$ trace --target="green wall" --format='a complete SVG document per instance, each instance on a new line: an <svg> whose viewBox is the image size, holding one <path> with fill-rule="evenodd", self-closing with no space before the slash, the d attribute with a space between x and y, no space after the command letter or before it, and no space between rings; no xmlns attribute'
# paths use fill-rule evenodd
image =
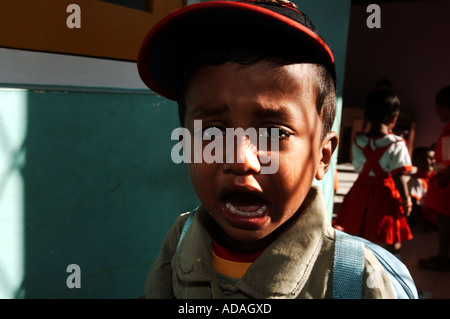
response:
<svg viewBox="0 0 450 319"><path fill-rule="evenodd" d="M21 258L17 249L22 249L23 260L16 263L22 264L23 281L15 288L14 297L33 298L134 298L142 295L145 276L169 227L177 215L198 205L196 197L192 190L185 166L172 164L170 152L175 142L171 143L170 136L173 129L178 126L176 105L152 94L71 91L57 90L16 90L0 89L0 141L5 142L11 134L17 134L20 125L25 127L22 141L17 140L15 149L11 149L8 156L3 152L3 162L13 162L4 170L0 196L2 217L18 229L14 234L6 228L1 236L22 242L22 247L15 246L13 252L6 246L2 252ZM81 267L82 289L67 289L66 280L69 275L65 270L72 263ZM21 108L22 123L17 122L7 129L1 129L7 120L10 108ZM0 279L3 295L15 270L6 269L13 266L12 260L2 256L2 266L10 276ZM21 184L13 184L12 175L7 172L13 172L23 179ZM17 213L23 216L16 221ZM21 221L23 225L13 225Z"/></svg>
<svg viewBox="0 0 450 319"><path fill-rule="evenodd" d="M146 91L116 91L97 89L48 87L32 89L17 84L13 90L10 84L0 85L0 298L135 298L142 295L145 277L160 248L164 236L178 214L193 208L198 204L184 165L174 165L169 154L176 141L170 141L171 131L178 126L176 104ZM335 129L339 128L344 65L350 6L350 0L295 1L308 13L332 48L337 61L338 73L338 114ZM81 288L67 289L66 280L70 274L65 271L71 263L81 267ZM331 214L333 202L333 174L327 174L327 179L319 183L324 191ZM330 171L335 169L335 158Z"/></svg>

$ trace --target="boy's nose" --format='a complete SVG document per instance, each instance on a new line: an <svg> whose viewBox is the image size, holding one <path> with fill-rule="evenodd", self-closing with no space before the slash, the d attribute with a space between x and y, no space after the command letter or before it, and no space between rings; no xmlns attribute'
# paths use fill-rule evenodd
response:
<svg viewBox="0 0 450 319"><path fill-rule="evenodd" d="M251 143L248 137L243 137L237 144L234 150L227 148L226 153L227 151L226 161L224 164L223 168L225 172L232 172L239 175L248 174L254 174L259 173L261 169L261 165L258 158L257 151L257 146ZM232 154L234 156L228 156Z"/></svg>

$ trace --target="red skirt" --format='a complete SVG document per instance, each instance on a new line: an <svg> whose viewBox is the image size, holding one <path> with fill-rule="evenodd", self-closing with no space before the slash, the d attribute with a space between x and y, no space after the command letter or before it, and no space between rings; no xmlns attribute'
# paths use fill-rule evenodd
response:
<svg viewBox="0 0 450 319"><path fill-rule="evenodd" d="M341 205L336 218L332 224L337 228L341 228L347 233L361 237L376 243L384 243L390 245L400 242L412 239L413 237L405 216L401 203L401 198L399 193L391 176L384 179L360 175L345 197Z"/></svg>
<svg viewBox="0 0 450 319"><path fill-rule="evenodd" d="M426 194L424 200L426 207L437 213L448 216L450 216L450 182L444 188L440 188L438 184L438 180L439 174L434 176L430 180L428 184L428 189Z"/></svg>

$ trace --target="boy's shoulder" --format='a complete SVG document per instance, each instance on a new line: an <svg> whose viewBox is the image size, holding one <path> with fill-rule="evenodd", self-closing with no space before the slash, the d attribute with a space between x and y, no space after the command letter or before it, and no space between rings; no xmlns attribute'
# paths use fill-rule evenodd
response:
<svg viewBox="0 0 450 319"><path fill-rule="evenodd" d="M362 295L364 299L387 299L397 298L387 273L382 265L371 249L364 245L359 246L359 253L354 241L350 246L342 246L342 236L339 236L340 232L332 227L328 225L324 231L324 250L328 246L333 263L333 286L337 286L343 284L340 289L345 291L345 294L349 292L348 286L356 285L362 287L361 291L357 293ZM332 298L349 298L353 299L358 297L352 296L335 296ZM344 264L345 269L338 269ZM333 293L339 294L339 292L333 291ZM355 276L356 272L360 276ZM342 263L339 267L338 263ZM353 255L350 258L349 254Z"/></svg>
<svg viewBox="0 0 450 319"><path fill-rule="evenodd" d="M198 209L198 208L194 209L194 210L182 213L177 216L172 226L167 235L173 238L172 242L172 246L175 246L177 251L178 250L183 239L191 225L194 218Z"/></svg>
<svg viewBox="0 0 450 319"><path fill-rule="evenodd" d="M341 231L335 230L335 246L333 276L335 278L333 284L333 291L346 295L350 294L349 298L357 298L359 292L355 292L354 286L358 286L357 273L363 273L362 280L363 299L367 298L371 299L375 298L404 299L417 299L417 290L407 267L395 256L383 248L365 239L347 234Z"/></svg>

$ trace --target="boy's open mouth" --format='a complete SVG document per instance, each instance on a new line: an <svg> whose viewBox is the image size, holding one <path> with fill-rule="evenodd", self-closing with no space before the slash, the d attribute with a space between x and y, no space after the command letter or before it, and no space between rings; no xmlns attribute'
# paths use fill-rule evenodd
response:
<svg viewBox="0 0 450 319"><path fill-rule="evenodd" d="M263 199L257 195L248 193L243 193L235 192L229 194L225 196L224 200L225 206L229 211L230 213L244 217L259 217L265 214L267 210L267 205Z"/></svg>
<svg viewBox="0 0 450 319"><path fill-rule="evenodd" d="M270 209L267 201L257 194L247 192L233 191L222 197L222 209L226 218L233 224L240 227L258 227L263 225L267 220Z"/></svg>

